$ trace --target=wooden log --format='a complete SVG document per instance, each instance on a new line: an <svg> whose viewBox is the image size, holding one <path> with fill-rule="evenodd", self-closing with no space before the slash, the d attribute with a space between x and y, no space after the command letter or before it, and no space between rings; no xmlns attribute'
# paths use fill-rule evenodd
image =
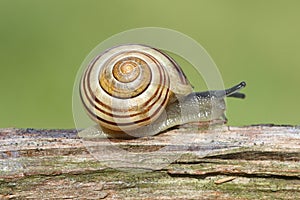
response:
<svg viewBox="0 0 300 200"><path fill-rule="evenodd" d="M17 129L12 128L0 129L0 199L296 199L300 197L300 127L294 126L259 125L236 127L221 126L208 129L197 130L192 127L180 127L156 136L131 140L120 140L98 137L97 133L87 136L88 132L83 132L87 137L79 138L76 130L51 130Z"/></svg>

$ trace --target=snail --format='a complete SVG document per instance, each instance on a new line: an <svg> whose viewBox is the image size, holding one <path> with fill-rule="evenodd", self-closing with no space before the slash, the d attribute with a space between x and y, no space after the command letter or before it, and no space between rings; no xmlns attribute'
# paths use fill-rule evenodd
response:
<svg viewBox="0 0 300 200"><path fill-rule="evenodd" d="M81 78L80 85L80 97L84 107L89 117L97 123L100 131L110 137L117 138L126 138L150 136L158 134L172 127L183 124L200 121L200 122L218 119L226 119L224 112L226 108L224 98L228 97L245 98L244 94L237 92L246 86L246 82L242 82L235 86L229 89L200 92L193 92L193 88L189 81L178 64L171 57L161 50L146 45L134 44L127 44L110 48L94 58L86 68Z"/></svg>

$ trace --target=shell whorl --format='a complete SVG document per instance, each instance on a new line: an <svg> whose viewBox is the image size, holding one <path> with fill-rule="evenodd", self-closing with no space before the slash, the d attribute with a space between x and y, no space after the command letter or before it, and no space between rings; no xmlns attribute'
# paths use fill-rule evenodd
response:
<svg viewBox="0 0 300 200"><path fill-rule="evenodd" d="M85 70L81 80L80 89L80 93L83 104L87 112L92 119L105 128L112 130L121 131L132 130L151 123L161 115L173 94L184 95L189 94L192 90L191 86L180 68L173 59L159 50L143 45L121 45L110 49L99 55L93 60Z"/></svg>

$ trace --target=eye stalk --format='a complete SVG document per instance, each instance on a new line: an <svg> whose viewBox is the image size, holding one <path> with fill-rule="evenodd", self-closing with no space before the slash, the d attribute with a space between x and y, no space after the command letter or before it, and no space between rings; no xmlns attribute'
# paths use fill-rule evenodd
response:
<svg viewBox="0 0 300 200"><path fill-rule="evenodd" d="M242 81L242 82L237 85L236 85L231 88L225 90L227 98L228 97L232 97L244 99L246 96L245 94L237 92L242 89L246 86L246 82Z"/></svg>
<svg viewBox="0 0 300 200"><path fill-rule="evenodd" d="M198 96L200 98L222 98L226 96L229 97L239 98L243 99L246 97L245 94L241 93L238 92L246 86L246 84L243 80L242 82L228 89L224 90L216 90L201 92L197 92L192 95L194 95Z"/></svg>

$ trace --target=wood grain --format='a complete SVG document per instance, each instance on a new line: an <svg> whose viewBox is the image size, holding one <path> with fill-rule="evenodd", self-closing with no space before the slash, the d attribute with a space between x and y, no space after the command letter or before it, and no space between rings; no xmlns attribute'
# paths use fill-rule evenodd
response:
<svg viewBox="0 0 300 200"><path fill-rule="evenodd" d="M168 131L157 136L132 140L124 140L108 139L100 137L79 138L76 130L52 130L18 129L12 128L0 129L0 199L297 199L300 195L300 128L296 126L255 125L251 126L237 127L220 126L209 129L198 130L191 127L182 127ZM111 150L112 145L114 149L120 150L119 154ZM126 164L119 164L125 160Z"/></svg>

